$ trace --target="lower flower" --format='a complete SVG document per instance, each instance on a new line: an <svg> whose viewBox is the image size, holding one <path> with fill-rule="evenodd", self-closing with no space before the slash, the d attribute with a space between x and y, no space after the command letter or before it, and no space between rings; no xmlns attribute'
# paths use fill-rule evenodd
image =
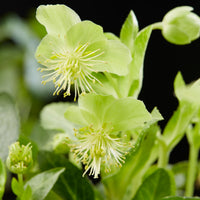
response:
<svg viewBox="0 0 200 200"><path fill-rule="evenodd" d="M125 156L127 153L128 149L130 146L125 143L122 142L120 138L115 138L110 136L111 131L113 130L104 128L99 129L95 129L91 126L87 127L85 127L78 130L75 130L75 134L78 139L77 143L73 145L72 150L72 151L77 159L85 165L85 170L83 174L83 177L88 171L90 176L91 175L95 177L93 178L97 178L100 173L101 165L103 165L105 169L105 173L111 171L111 166L121 167L124 162L125 164Z"/></svg>

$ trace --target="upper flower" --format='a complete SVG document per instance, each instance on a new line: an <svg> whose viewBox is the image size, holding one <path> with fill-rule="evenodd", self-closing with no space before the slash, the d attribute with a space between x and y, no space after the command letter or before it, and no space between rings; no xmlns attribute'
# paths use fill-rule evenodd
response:
<svg viewBox="0 0 200 200"><path fill-rule="evenodd" d="M37 49L36 54L36 60L47 68L41 68L41 71L46 71L46 74L42 77L49 77L43 81L43 84L50 81L54 82L56 89L54 93L58 95L62 89L65 91L64 96L70 95L71 86L73 83L75 90L75 100L77 94L89 92L93 91L92 83L96 82L101 83L95 76L95 73L100 72L108 72L120 75L125 75L128 71L127 65L131 60L131 56L127 47L117 40L108 40L104 34L101 26L97 25L90 21L81 21L78 15L68 7L63 5L49 5L45 6L40 6L37 10L36 16L39 22L45 26L47 31L47 35L43 39Z"/></svg>

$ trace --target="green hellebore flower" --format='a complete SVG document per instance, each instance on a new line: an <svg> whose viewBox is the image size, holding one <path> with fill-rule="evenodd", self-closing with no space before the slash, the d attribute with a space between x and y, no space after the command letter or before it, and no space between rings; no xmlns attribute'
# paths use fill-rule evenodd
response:
<svg viewBox="0 0 200 200"><path fill-rule="evenodd" d="M56 89L54 94L60 95L59 94L61 90L65 90L64 97L70 95L71 86L73 83L75 90L75 97L80 94L93 91L91 84L97 82L101 84L99 80L95 77L95 73L100 72L108 72L120 75L125 75L129 72L127 67L131 59L131 54L127 47L119 41L113 40L108 40L104 34L101 26L97 25L90 21L81 21L78 15L68 7L63 5L49 5L45 6L40 6L37 10L36 16L39 22L45 26L48 34L43 38L36 51L36 60L43 65L47 67L39 70L47 72L42 78L48 78L41 83L45 84L50 81L54 82Z"/></svg>
<svg viewBox="0 0 200 200"><path fill-rule="evenodd" d="M173 9L167 13L163 19L162 24L162 33L165 39L170 42L178 45L182 45L191 43L193 40L197 39L200 35L200 20L199 16L194 13L190 12L194 9L193 8L188 6L181 6L183 7L178 7Z"/></svg>
<svg viewBox="0 0 200 200"><path fill-rule="evenodd" d="M65 114L65 118L70 121L82 127L75 130L75 135L77 140L71 142L72 151L77 159L85 165L85 169L84 176L87 172L97 178L100 173L101 167L104 167L105 172L109 172L113 166L121 167L125 160L125 156L127 153L133 146L130 145L129 141L125 141L124 136L119 134L128 130L133 130L134 128L143 127L145 123L152 119L150 113L146 109L142 102L131 97L124 98L120 99L116 99L111 96L104 96L93 94L87 94L80 97L78 102L79 106L70 106L67 110Z"/></svg>
<svg viewBox="0 0 200 200"><path fill-rule="evenodd" d="M14 142L9 148L9 153L8 157L6 161L6 164L9 170L13 173L17 174L21 174L25 173L32 164L33 161L32 156L32 147L30 143L25 146L26 145L20 145L19 142Z"/></svg>

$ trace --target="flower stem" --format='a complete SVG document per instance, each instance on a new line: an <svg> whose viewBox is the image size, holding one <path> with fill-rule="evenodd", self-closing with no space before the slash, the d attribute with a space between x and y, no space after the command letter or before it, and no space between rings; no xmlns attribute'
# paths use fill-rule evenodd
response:
<svg viewBox="0 0 200 200"><path fill-rule="evenodd" d="M162 22L156 22L158 23L154 23L152 24L152 28L153 30L157 29L162 30Z"/></svg>
<svg viewBox="0 0 200 200"><path fill-rule="evenodd" d="M159 142L160 146L159 147L159 152L158 167L161 168L166 168L169 160L169 152L166 144L160 137Z"/></svg>
<svg viewBox="0 0 200 200"><path fill-rule="evenodd" d="M198 155L199 149L194 146L195 145L190 145L189 156L188 166L187 177L186 185L185 196L191 197L193 196L194 188L195 178L197 170L198 159Z"/></svg>
<svg viewBox="0 0 200 200"><path fill-rule="evenodd" d="M21 187L23 188L24 187L23 178L23 174L22 173L18 173L17 175L18 177L18 181Z"/></svg>

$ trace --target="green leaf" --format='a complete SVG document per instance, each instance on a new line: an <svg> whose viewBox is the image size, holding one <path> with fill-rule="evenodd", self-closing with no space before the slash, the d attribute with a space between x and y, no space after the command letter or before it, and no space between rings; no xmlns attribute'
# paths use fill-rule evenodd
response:
<svg viewBox="0 0 200 200"><path fill-rule="evenodd" d="M188 197L184 197L174 196L170 196L172 197L167 197L160 199L163 200L200 200L200 198L196 197L190 197L192 198Z"/></svg>
<svg viewBox="0 0 200 200"><path fill-rule="evenodd" d="M191 84L185 85L183 78L181 74L182 73L178 73L175 79L174 84L175 93L177 98L178 98L179 102L187 102L193 104L195 106L200 106L200 79L199 79Z"/></svg>
<svg viewBox="0 0 200 200"><path fill-rule="evenodd" d="M146 110L145 106L142 101L137 100L131 97L127 97L127 98L118 99L111 104L106 111L104 119L104 121L109 122L111 122L114 129L117 130L130 130L137 127L141 127L144 126L144 123L149 121L152 119L150 113Z"/></svg>
<svg viewBox="0 0 200 200"><path fill-rule="evenodd" d="M140 91L142 86L143 78L143 66L145 54L149 39L152 31L152 27L150 26L147 27L139 32L135 40L134 45L133 57L133 61L130 65L129 67L130 71L129 74L131 82L131 84L129 92L129 96L134 95L132 96L138 97Z"/></svg>
<svg viewBox="0 0 200 200"><path fill-rule="evenodd" d="M49 170L36 175L30 179L30 180L26 182L25 187L25 188L29 186L31 187L32 193L32 200L43 200L47 195L53 187L56 182L57 181L59 176L64 172L65 168L57 167L58 168L51 169Z"/></svg>
<svg viewBox="0 0 200 200"><path fill-rule="evenodd" d="M11 187L14 194L18 196L16 197L21 197L24 191L24 189L22 185L18 182L16 178L12 178Z"/></svg>
<svg viewBox="0 0 200 200"><path fill-rule="evenodd" d="M36 17L39 22L45 26L48 33L51 34L64 35L70 27L77 23L78 23L81 21L79 17L73 10L68 7L64 5L49 5L45 6L43 5L37 8Z"/></svg>
<svg viewBox="0 0 200 200"><path fill-rule="evenodd" d="M52 130L56 130L61 132L65 132L70 139L74 138L74 130L73 132L74 125L65 119L64 114L68 108L71 104L69 103L64 103L60 102L58 103L52 103L45 106L42 110L40 116L41 120L41 124L43 128Z"/></svg>
<svg viewBox="0 0 200 200"><path fill-rule="evenodd" d="M132 51L130 52L133 52L134 42L135 39L138 32L138 23L135 15L133 11L131 10L122 27L120 33L120 38L123 43Z"/></svg>
<svg viewBox="0 0 200 200"><path fill-rule="evenodd" d="M158 131L157 126L152 125L149 129L147 129L145 133L143 132L139 135L135 144L135 148L133 152L130 153L125 161L125 163L119 171L115 174L111 176L105 177L103 180L103 185L104 183L106 189L107 195L109 199L122 200L131 199L135 193L142 182L142 179L144 175L149 168L155 160L155 159L157 155L157 149L155 149L155 144L157 132ZM121 184L116 184L117 182Z"/></svg>
<svg viewBox="0 0 200 200"><path fill-rule="evenodd" d="M148 42L152 31L152 27L150 26L147 27L139 32L134 42L134 48L132 54L132 60L128 67L129 68L129 72L127 76L119 78L119 84L118 82L120 92L122 96L133 96L136 98L137 98L140 92L142 86L143 78L143 68L144 58Z"/></svg>
<svg viewBox="0 0 200 200"><path fill-rule="evenodd" d="M4 193L6 181L6 171L5 166L1 159L0 160L0 199L2 199Z"/></svg>
<svg viewBox="0 0 200 200"><path fill-rule="evenodd" d="M20 200L32 200L32 191L30 186L27 186L22 195Z"/></svg>
<svg viewBox="0 0 200 200"><path fill-rule="evenodd" d="M51 190L48 194L44 200L64 200L62 198L53 191Z"/></svg>
<svg viewBox="0 0 200 200"><path fill-rule="evenodd" d="M173 115L170 119L165 128L163 132L162 138L165 142L170 151L183 137L188 126L190 122L195 115L197 111L195 107L193 105L185 103L186 104L183 104L179 105L178 109L175 111Z"/></svg>
<svg viewBox="0 0 200 200"><path fill-rule="evenodd" d="M171 183L170 176L166 170L159 168L161 169L158 169L152 174L144 180L144 181L138 190L133 200L159 200L163 197L168 196L172 194L171 189Z"/></svg>
<svg viewBox="0 0 200 200"><path fill-rule="evenodd" d="M4 161L6 158L8 154L8 146L10 145L18 139L20 122L19 121L18 111L13 100L10 96L5 93L1 93L0 96L0 128L1 126L0 133L0 139L1 137L0 144L1 148L0 149L0 158Z"/></svg>
<svg viewBox="0 0 200 200"><path fill-rule="evenodd" d="M53 189L53 191L57 193L64 200L93 200L94 198L94 192L91 185L90 184L86 178L82 177L82 171L76 167L71 163L63 156L54 154L49 152L40 152L39 155L39 163L40 167L42 170L46 170L52 167L65 167L65 172L61 174Z"/></svg>
<svg viewBox="0 0 200 200"><path fill-rule="evenodd" d="M176 163L172 165L172 168L171 168L174 175L176 186L177 189L176 194L184 194L185 191L186 177L188 169L188 161L183 161Z"/></svg>
<svg viewBox="0 0 200 200"><path fill-rule="evenodd" d="M174 88L175 92L179 90L180 89L185 87L185 83L182 76L181 72L178 72L175 78L174 83Z"/></svg>

